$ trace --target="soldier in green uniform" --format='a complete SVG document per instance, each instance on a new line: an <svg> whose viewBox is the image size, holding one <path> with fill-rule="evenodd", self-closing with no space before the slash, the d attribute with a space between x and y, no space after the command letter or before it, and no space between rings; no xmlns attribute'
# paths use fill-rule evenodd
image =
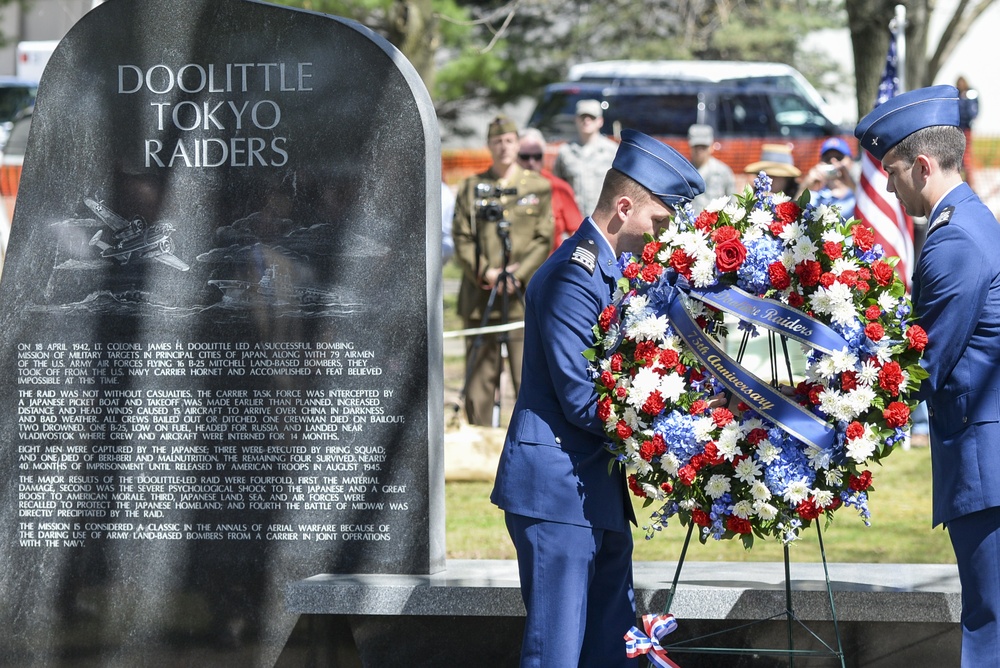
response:
<svg viewBox="0 0 1000 668"><path fill-rule="evenodd" d="M552 246L553 222L551 207L551 187L548 181L536 172L524 169L517 164L519 141L517 125L507 117L499 116L488 126L487 141L493 163L487 171L468 178L459 186L452 230L456 259L463 271L458 300L458 311L469 328L482 325L491 294L496 293L486 321L489 326L503 323L506 304L506 322L522 321L524 312L521 296L530 278L546 258ZM470 425L497 426L494 410L502 362L500 337L506 335L511 375L515 392L520 388L523 330L514 330L506 333L467 337L465 408ZM507 274L502 281L505 257Z"/></svg>

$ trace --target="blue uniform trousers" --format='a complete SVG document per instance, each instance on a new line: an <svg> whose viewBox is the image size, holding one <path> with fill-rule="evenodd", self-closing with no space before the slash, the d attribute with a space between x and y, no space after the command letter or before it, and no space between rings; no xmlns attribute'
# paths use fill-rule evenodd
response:
<svg viewBox="0 0 1000 668"><path fill-rule="evenodd" d="M638 659L627 659L624 635L636 623L635 602L632 581L632 537L628 530L621 532L536 519L505 512L505 521L517 553L522 595L528 616L520 664L521 668L638 668Z"/></svg>
<svg viewBox="0 0 1000 668"><path fill-rule="evenodd" d="M962 590L962 645L961 668L982 668L990 666L1000 666L1000 508L994 507L949 520L947 526L956 556Z"/></svg>

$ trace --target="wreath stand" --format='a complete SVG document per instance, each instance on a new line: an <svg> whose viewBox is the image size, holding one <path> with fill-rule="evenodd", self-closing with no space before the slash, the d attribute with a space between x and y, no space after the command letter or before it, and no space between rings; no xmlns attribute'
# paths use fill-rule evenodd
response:
<svg viewBox="0 0 1000 668"><path fill-rule="evenodd" d="M796 616L793 606L788 545L784 545L784 572L785 610L766 618L752 621L722 630L673 643L660 642L661 647L669 653L731 654L735 655L784 656L788 658L789 666L793 668L795 657L830 657L839 659L841 668L846 668L845 660L824 547L821 529L817 523L816 527L827 592L835 636L834 644L828 643ZM757 625L783 618L786 620L788 645L784 648L749 648L696 646L695 643L727 633L746 629ZM690 522L663 614L668 614L672 605L695 524ZM797 625L822 645L822 649L794 649L794 631Z"/></svg>
<svg viewBox="0 0 1000 668"><path fill-rule="evenodd" d="M825 641L796 616L793 606L790 572L790 560L788 544L784 545L784 572L785 610L766 618L752 621L722 630L669 644L661 640L660 644L663 649L673 653L687 653L774 656L788 657L789 667L794 668L795 657L830 657L839 659L841 668L846 668L845 660L820 524L818 519L815 523L835 638L833 645ZM787 626L787 648L751 648L695 646L695 643L727 633L741 630L783 618ZM790 383L793 375L786 337L767 332L772 381L776 386L779 373L777 360L779 340ZM690 521L663 614L668 614L672 605L695 524ZM821 645L823 649L794 649L794 631L798 625ZM737 354L737 361L742 363L749 341L749 333L744 333Z"/></svg>

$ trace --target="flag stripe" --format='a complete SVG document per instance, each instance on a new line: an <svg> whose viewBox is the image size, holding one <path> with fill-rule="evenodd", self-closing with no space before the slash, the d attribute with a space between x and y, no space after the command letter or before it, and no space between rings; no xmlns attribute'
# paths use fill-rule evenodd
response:
<svg viewBox="0 0 1000 668"><path fill-rule="evenodd" d="M856 200L856 217L873 229L877 242L881 244L887 256L896 256L900 258L896 268L904 284L908 286L914 262L913 231L913 221L903 210L896 198L887 192L888 178L881 166L868 152L863 150L861 157L861 173ZM900 86L897 74L897 33L893 31L875 107L896 95Z"/></svg>

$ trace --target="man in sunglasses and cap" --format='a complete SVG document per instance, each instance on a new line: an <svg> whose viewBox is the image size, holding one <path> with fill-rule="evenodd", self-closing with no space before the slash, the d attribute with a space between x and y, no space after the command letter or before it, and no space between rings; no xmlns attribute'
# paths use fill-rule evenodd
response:
<svg viewBox="0 0 1000 668"><path fill-rule="evenodd" d="M676 210L704 191L704 182L696 169L675 150L639 132L624 129L611 170L607 173L595 210L534 275L526 294L523 382L508 429L491 500L505 511L505 521L517 553L522 595L527 612L520 666L539 668L574 666L599 668L638 667L638 660L626 658L624 635L636 622L631 561L633 548L629 521L635 522L623 470L607 450L609 443L596 412L598 397L583 352L594 344L593 327L603 309L610 304L621 273L616 259L625 251L642 252L645 233L657 236Z"/></svg>
<svg viewBox="0 0 1000 668"><path fill-rule="evenodd" d="M928 337L921 364L929 375L909 400L926 400L929 414L933 489L933 525L946 525L955 551L962 589L962 668L1000 665L1000 419L1000 223L962 178L960 171L967 141L960 125L959 93L953 86L936 86L911 91L888 100L862 119L855 130L860 146L882 162L888 177L887 192L894 193L910 216L928 218L928 235L914 269L912 296L914 312Z"/></svg>

